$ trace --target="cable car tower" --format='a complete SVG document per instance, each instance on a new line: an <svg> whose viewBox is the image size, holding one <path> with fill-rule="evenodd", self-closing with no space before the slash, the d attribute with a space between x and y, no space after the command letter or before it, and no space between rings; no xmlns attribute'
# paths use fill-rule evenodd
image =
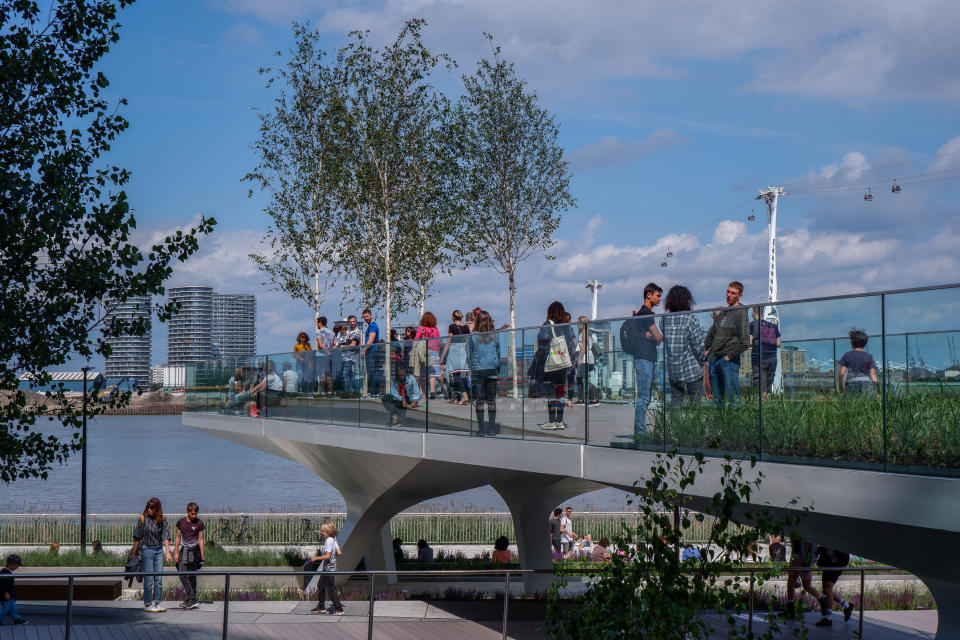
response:
<svg viewBox="0 0 960 640"><path fill-rule="evenodd" d="M782 186L770 186L765 189L761 189L756 199L764 201L767 207L768 223L768 258L769 262L768 279L768 300L770 304L765 307L764 320L779 326L780 320L775 304L778 300L778 287L776 265L776 232L778 201L779 197L787 195ZM778 355L777 366L772 391L776 393L782 393L783 387L783 377L781 361Z"/></svg>

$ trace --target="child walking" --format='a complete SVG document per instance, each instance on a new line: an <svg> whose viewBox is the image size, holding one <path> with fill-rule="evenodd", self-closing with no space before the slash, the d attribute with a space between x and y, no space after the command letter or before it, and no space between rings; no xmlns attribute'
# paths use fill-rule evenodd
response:
<svg viewBox="0 0 960 640"><path fill-rule="evenodd" d="M22 564L20 556L16 554L12 554L7 557L5 567L0 570L0 623L1 625L9 613L12 617L15 625L21 625L26 624L29 622L20 616L17 606L15 595L15 586L13 574Z"/></svg>
<svg viewBox="0 0 960 640"><path fill-rule="evenodd" d="M177 521L174 549L174 561L178 571L198 571L205 561L204 523L198 516L198 503L190 502L186 508L187 516ZM185 600L179 606L185 609L195 609L199 606L197 598L197 577L180 575L180 579L185 592Z"/></svg>
<svg viewBox="0 0 960 640"><path fill-rule="evenodd" d="M337 558L339 546L336 540L337 529L332 522L326 522L321 527L321 534L324 538L324 544L320 554L313 557L313 561L318 561L322 563L320 571L318 590L318 604L310 613L329 614L325 607L325 595L329 594L333 607L332 615L343 615L344 611L338 595L333 573L336 569Z"/></svg>

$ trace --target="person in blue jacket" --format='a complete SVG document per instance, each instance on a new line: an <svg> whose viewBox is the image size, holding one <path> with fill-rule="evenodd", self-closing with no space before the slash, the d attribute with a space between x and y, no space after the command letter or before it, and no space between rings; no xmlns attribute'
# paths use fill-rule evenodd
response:
<svg viewBox="0 0 960 640"><path fill-rule="evenodd" d="M475 315L475 327L467 342L467 360L471 375L471 384L478 428L476 433L480 436L498 435L500 428L496 420L496 401L500 362L500 346L492 318L488 312L480 310Z"/></svg>
<svg viewBox="0 0 960 640"><path fill-rule="evenodd" d="M390 415L387 427L402 427L407 409L416 408L422 397L422 393L415 376L409 373L407 364L401 360L396 366L396 376L392 378L390 394L384 396L382 400L384 406Z"/></svg>

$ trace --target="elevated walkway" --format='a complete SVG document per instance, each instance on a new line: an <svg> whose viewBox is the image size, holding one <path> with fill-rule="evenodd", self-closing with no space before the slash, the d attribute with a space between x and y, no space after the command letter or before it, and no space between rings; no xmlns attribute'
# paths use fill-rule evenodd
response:
<svg viewBox="0 0 960 640"><path fill-rule="evenodd" d="M960 289L953 286L864 296L778 304L785 347L780 352L784 390L765 403L746 375L741 377L742 399L736 408L674 404L669 393L668 363L658 356L651 407L645 417L646 433L634 436L633 389L626 386L633 359L619 350L620 320L601 321L572 329L582 344L597 335L602 348L592 366L579 362L580 384L569 397L601 401L564 407L565 429L544 429L549 402L568 404L564 391L527 378L539 328L497 333L501 349L495 437L476 437L481 425L472 406L431 399L406 412L401 426L387 427L390 417L379 397L360 399L353 391L366 385L371 392L387 377L373 366L352 380L333 380L332 394L318 395L313 381L335 368L343 353L264 356L247 363L212 363L191 373L184 425L306 465L344 496L349 516L341 534L343 567L354 566L365 555L370 569L393 568L388 518L416 503L488 484L504 498L513 518L522 567L540 569L553 566L546 522L552 509L571 497L607 486L629 490L662 450L701 451L711 458L691 494L705 502L716 492L722 453L760 458L755 470L766 476L752 502L780 506L795 498L814 509L800 526L814 541L905 569L921 578L934 594L941 614L937 638L960 638L960 477L960 398L948 365L938 369L933 359L938 344L945 355L957 330L935 323L958 316L932 312L960 303ZM866 326L880 377L874 393L840 396L836 391L839 354L843 353L840 324ZM237 374L296 371L309 385L284 394L261 394L261 418L241 415L248 405L234 402L226 379L238 369ZM907 365L900 370L892 357L895 346ZM710 311L698 314L701 326L710 327ZM923 349L923 368L909 353ZM810 338L787 340L793 328ZM903 314L921 307L926 314ZM528 590L545 586L528 582Z"/></svg>

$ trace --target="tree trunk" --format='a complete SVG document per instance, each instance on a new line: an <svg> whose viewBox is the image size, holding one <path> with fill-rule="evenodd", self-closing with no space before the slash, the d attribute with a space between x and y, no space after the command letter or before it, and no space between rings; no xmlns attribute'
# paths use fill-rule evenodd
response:
<svg viewBox="0 0 960 640"><path fill-rule="evenodd" d="M508 271L509 286L510 328L510 340L509 351L510 365L512 376L512 396L518 399L518 377L516 347L516 340L515 301L515 296L516 290L514 269Z"/></svg>

